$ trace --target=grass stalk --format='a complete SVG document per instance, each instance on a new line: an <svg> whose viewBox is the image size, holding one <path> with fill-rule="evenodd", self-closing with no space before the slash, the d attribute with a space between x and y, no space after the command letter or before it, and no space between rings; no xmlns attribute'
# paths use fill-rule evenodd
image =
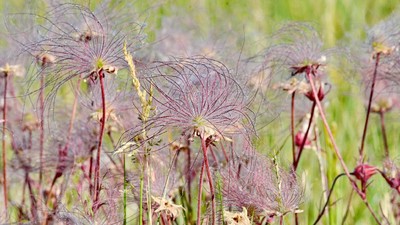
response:
<svg viewBox="0 0 400 225"><path fill-rule="evenodd" d="M389 158L389 151L387 135L385 125L385 120L384 116L385 112L381 112L379 113L380 119L380 123L381 127L382 137L384 145L384 150L385 158Z"/></svg>
<svg viewBox="0 0 400 225"><path fill-rule="evenodd" d="M2 137L2 149L3 169L3 187L4 201L4 205L5 215L8 215L8 199L7 178L7 166L6 141L6 137L7 115L7 93L8 79L8 75L9 74L5 73L4 79L4 83L3 102L4 100L3 109L3 116Z"/></svg>

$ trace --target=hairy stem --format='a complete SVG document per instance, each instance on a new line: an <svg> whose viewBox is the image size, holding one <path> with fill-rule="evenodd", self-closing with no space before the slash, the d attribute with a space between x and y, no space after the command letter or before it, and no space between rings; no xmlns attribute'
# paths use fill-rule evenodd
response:
<svg viewBox="0 0 400 225"><path fill-rule="evenodd" d="M4 86L3 99L4 103L3 108L3 117L2 138L2 149L3 169L3 185L4 203L5 215L8 215L8 202L7 181L7 162L6 155L7 157L6 150L6 141L5 139L7 119L7 94L8 76L6 72L4 79Z"/></svg>
<svg viewBox="0 0 400 225"><path fill-rule="evenodd" d="M104 78L104 74L102 69L100 69L98 73L101 88L102 108L102 112L101 125L99 135L97 154L96 162L96 166L94 180L94 205L95 207L94 214L97 210L97 205L99 200L100 188L100 161L101 151L103 140L104 131L106 120L106 101L105 97Z"/></svg>
<svg viewBox="0 0 400 225"><path fill-rule="evenodd" d="M369 121L369 116L370 116L372 101L374 92L375 82L376 84L377 71L379 63L380 57L380 53L377 53L375 61L375 65L374 69L372 82L369 99L367 113L364 127L361 142L361 146L359 151L360 159L359 159L361 163L364 160L365 156L364 147L367 130Z"/></svg>

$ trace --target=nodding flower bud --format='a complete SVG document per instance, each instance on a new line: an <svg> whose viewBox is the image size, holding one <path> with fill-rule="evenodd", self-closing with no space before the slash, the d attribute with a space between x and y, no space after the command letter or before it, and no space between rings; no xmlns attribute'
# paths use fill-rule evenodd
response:
<svg viewBox="0 0 400 225"><path fill-rule="evenodd" d="M301 147L301 146L303 142L305 137L305 133L301 131L299 131L295 136L295 144L297 147ZM311 140L308 138L306 138L305 145L303 146L310 146L311 144Z"/></svg>
<svg viewBox="0 0 400 225"><path fill-rule="evenodd" d="M328 84L325 83L321 83L318 85L317 83L318 92L317 94L319 101L322 101L327 93L329 92L329 90L327 91L324 90L324 86ZM309 90L309 91L305 93L305 95L310 101L314 102L315 100L315 99L312 89ZM318 87L319 85L319 89Z"/></svg>
<svg viewBox="0 0 400 225"><path fill-rule="evenodd" d="M44 68L51 65L55 63L56 59L56 57L50 54L46 53L42 53L36 56L36 60L39 66L43 68Z"/></svg>
<svg viewBox="0 0 400 225"><path fill-rule="evenodd" d="M364 183L366 183L369 179L371 177L376 173L378 172L377 168L373 166L366 164L361 164L357 166L352 174L356 177L356 178Z"/></svg>

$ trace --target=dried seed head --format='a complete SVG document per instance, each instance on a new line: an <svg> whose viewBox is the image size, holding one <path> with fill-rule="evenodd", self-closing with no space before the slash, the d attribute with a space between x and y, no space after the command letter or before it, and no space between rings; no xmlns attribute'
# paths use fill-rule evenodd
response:
<svg viewBox="0 0 400 225"><path fill-rule="evenodd" d="M247 210L244 206L242 209L243 209L242 212L236 212L224 211L224 222L228 223L226 224L229 225L251 225L250 219L249 219L247 214Z"/></svg>
<svg viewBox="0 0 400 225"><path fill-rule="evenodd" d="M181 214L184 209L181 205L174 204L171 199L168 199L160 197L156 197L152 196L153 201L158 205L158 208L153 212L157 213L159 212L164 214L172 218L173 220L177 218Z"/></svg>

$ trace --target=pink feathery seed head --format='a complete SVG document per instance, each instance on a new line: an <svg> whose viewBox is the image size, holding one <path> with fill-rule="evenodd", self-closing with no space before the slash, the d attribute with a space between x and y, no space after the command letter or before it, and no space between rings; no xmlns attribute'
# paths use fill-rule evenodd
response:
<svg viewBox="0 0 400 225"><path fill-rule="evenodd" d="M318 76L318 72L326 65L326 62L329 51L323 49L323 44L316 30L311 25L304 23L297 23L293 22L284 26L272 36L272 43L270 47L265 50L264 57L265 62L263 68L269 68L273 74L281 74L285 77L290 74L293 76L298 74L307 73L311 73Z"/></svg>
<svg viewBox="0 0 400 225"><path fill-rule="evenodd" d="M151 77L149 77L150 85L155 89L154 100L159 114L151 120L157 127L168 128L177 128L186 133L191 133L195 136L201 136L204 138L215 137L221 139L228 138L229 134L242 132L246 125L244 121L248 119L247 112L246 98L240 86L232 77L228 69L220 62L207 58L200 58L178 59L172 61L156 63Z"/></svg>
<svg viewBox="0 0 400 225"><path fill-rule="evenodd" d="M235 163L232 162L225 168L221 172L223 183L223 194L225 203L225 207L234 207L239 209L244 207L249 211L249 215L253 215L257 216L282 215L290 212L295 213L299 212L298 208L302 201L303 191L298 182L296 176L292 171L288 171L281 167L277 166L270 160L259 154L254 152L245 164L237 162Z"/></svg>
<svg viewBox="0 0 400 225"><path fill-rule="evenodd" d="M116 74L119 69L125 68L127 64L124 59L123 50L124 41L131 51L138 48L142 45L141 27L125 20L122 14L118 18L111 8L109 8L93 11L83 6L75 4L65 3L52 8L43 16L31 15L35 19L39 18L44 21L39 25L37 25L32 28L39 37L28 41L27 43L23 43L25 51L35 56L39 66L46 69L51 77L48 81L54 83L57 88L74 77L81 76L95 80L99 73ZM47 66L50 64L55 64L52 66Z"/></svg>
<svg viewBox="0 0 400 225"><path fill-rule="evenodd" d="M373 57L374 57L378 54L386 55L387 56L399 51L400 39L400 27L398 23L400 15L397 11L390 16L386 19L372 27L367 32L367 40L366 44Z"/></svg>

